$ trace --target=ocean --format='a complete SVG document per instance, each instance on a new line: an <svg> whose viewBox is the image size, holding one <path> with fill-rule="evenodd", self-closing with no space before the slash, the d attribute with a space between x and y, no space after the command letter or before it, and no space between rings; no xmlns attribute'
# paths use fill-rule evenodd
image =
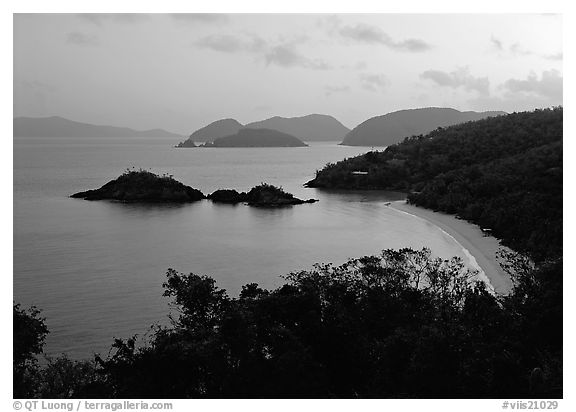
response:
<svg viewBox="0 0 576 412"><path fill-rule="evenodd" d="M335 142L313 143L304 148L205 148L176 149L171 139L103 139L19 138L14 140L14 300L26 306L34 305L41 309L50 332L46 340L45 353L52 356L64 353L74 359L89 359L95 353L106 355L115 337L126 338L136 334L143 340L152 324L166 324L171 307L168 298L162 297L162 286L167 268L211 276L234 297L245 283L256 283L265 288L274 288L282 284L284 274L312 267L314 263L343 263L349 258L373 254L387 248L430 247L435 255L447 258L458 255L471 265L469 254L451 237L426 221L388 207L385 203L404 198L400 193L376 191L343 192L304 188L303 184L326 164L366 152L369 148L340 146ZM99 187L131 167L171 174L176 179L207 194L222 187L245 191L262 182L278 185L300 198L317 198L320 202L279 209L252 208L248 206L214 204L207 200L185 205L143 205L101 201L91 202L67 197L72 193Z"/></svg>

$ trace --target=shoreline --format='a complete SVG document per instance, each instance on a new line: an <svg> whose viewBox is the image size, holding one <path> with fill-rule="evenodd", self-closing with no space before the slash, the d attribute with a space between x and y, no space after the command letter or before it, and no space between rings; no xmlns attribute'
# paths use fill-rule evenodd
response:
<svg viewBox="0 0 576 412"><path fill-rule="evenodd" d="M399 212L408 214L416 218L423 219L434 225L451 237L461 246L473 265L479 269L479 277L483 280L488 282L488 287L493 289L497 294L507 294L511 291L512 285L511 279L501 268L496 258L496 253L498 249L502 247L499 240L492 236L485 236L478 226L467 221L458 219L453 215L437 212L427 209L409 204L405 201L392 201L389 207Z"/></svg>

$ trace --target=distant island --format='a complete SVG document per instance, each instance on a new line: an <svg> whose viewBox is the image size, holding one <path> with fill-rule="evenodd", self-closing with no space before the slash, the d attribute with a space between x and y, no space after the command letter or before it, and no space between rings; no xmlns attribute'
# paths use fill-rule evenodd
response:
<svg viewBox="0 0 576 412"><path fill-rule="evenodd" d="M193 147L198 147L195 142L210 142L222 137L233 135L237 133L243 126L243 125L234 119L224 119L213 122L202 128L197 130L190 135L188 139L178 144L176 147L182 148Z"/></svg>
<svg viewBox="0 0 576 412"><path fill-rule="evenodd" d="M311 114L306 116L288 118L277 116L265 120L250 123L244 126L246 128L258 129L262 128L275 130L292 135L306 142L325 141L339 141L343 139L350 130L340 122L332 116L319 114Z"/></svg>
<svg viewBox="0 0 576 412"><path fill-rule="evenodd" d="M418 109L402 110L371 118L363 122L348 133L341 144L351 146L388 146L400 142L405 138L410 136L428 133L440 127L445 127L457 124L507 114L503 112L496 111L486 112L477 112L469 111L463 112L450 108L437 108L432 107Z"/></svg>
<svg viewBox="0 0 576 412"><path fill-rule="evenodd" d="M234 204L239 203L246 203L251 206L262 207L278 207L295 205L307 203L314 203L318 201L317 199L302 200L295 197L291 194L286 192L281 188L269 184L263 183L254 187L247 193L238 191L231 189L219 189L206 197L214 202Z"/></svg>
<svg viewBox="0 0 576 412"><path fill-rule="evenodd" d="M177 138L182 136L162 129L156 129L141 131L128 128L103 125L97 125L73 121L57 116L50 117L17 117L13 119L13 137L52 137L75 138L101 138L115 137L119 138L130 137L142 137Z"/></svg>
<svg viewBox="0 0 576 412"><path fill-rule="evenodd" d="M307 145L299 139L291 135L274 130L268 129L241 129L235 134L215 139L213 142L208 142L197 147L215 147L219 148L230 147L306 147Z"/></svg>
<svg viewBox="0 0 576 412"><path fill-rule="evenodd" d="M260 146L250 144L235 146L224 146L216 140L238 134L243 130L265 129L281 132L294 137L304 142L327 141L341 141L341 145L356 146L383 147L397 143L410 136L428 133L438 128L507 114L506 112L498 111L477 112L471 111L462 112L451 108L443 108L429 107L416 109L402 110L371 118L363 122L351 130L333 117L328 115L316 114L290 118L275 116L265 120L249 123L245 125L232 118L218 120L192 133L189 138L175 146L180 148L199 147L255 147Z"/></svg>
<svg viewBox="0 0 576 412"><path fill-rule="evenodd" d="M193 147L199 147L198 142L212 142L220 138L236 134L243 129L266 129L278 131L295 137L305 142L322 141L341 141L350 130L336 119L331 116L319 114L313 114L305 116L288 118L276 116L265 120L254 122L244 125L234 119L221 119L193 132L186 141L180 143L176 146L180 148Z"/></svg>
<svg viewBox="0 0 576 412"><path fill-rule="evenodd" d="M87 200L114 200L126 202L180 203L191 202L201 200L205 198L204 194L198 190L185 185L177 181L168 175L160 176L148 171L142 170L128 170L116 179L107 183L99 189L90 190L73 194L69 197Z"/></svg>

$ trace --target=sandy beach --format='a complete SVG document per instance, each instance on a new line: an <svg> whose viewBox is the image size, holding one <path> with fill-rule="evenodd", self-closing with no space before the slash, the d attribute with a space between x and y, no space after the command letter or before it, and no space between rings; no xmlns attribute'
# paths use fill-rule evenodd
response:
<svg viewBox="0 0 576 412"><path fill-rule="evenodd" d="M457 219L455 216L446 214L407 204L406 200L391 202L390 207L397 210L400 213L407 213L417 218L424 219L435 225L452 237L466 250L468 251L472 258L483 273L480 273L480 277L486 277L496 293L501 294L506 294L511 290L512 284L510 278L501 268L496 259L496 252L501 246L499 240L491 236L485 236L479 227L464 220Z"/></svg>

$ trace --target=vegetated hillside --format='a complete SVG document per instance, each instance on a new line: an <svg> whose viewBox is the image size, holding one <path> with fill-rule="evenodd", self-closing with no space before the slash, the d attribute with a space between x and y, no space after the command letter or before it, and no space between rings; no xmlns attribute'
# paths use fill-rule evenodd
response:
<svg viewBox="0 0 576 412"><path fill-rule="evenodd" d="M350 130L336 119L332 116L317 114L312 114L307 116L287 118L277 116L261 121L250 123L244 126L247 128L256 129L263 128L277 130L294 136L304 141L341 141Z"/></svg>
<svg viewBox="0 0 576 412"><path fill-rule="evenodd" d="M311 187L349 189L381 189L409 191L408 201L417 205L458 215L483 227L488 228L507 245L518 251L528 253L537 261L562 255L562 142L563 108L557 108L517 113L439 129L424 136L415 136L379 152L371 152L333 164L328 164L307 185ZM359 171L367 174L354 174Z"/></svg>
<svg viewBox="0 0 576 412"><path fill-rule="evenodd" d="M218 138L235 134L244 126L234 119L221 119L210 124L192 133L186 141L180 143L177 147L197 147L195 142L210 142Z"/></svg>
<svg viewBox="0 0 576 412"><path fill-rule="evenodd" d="M60 117L55 116L43 118L19 117L13 119L13 137L73 137L77 138L102 137L164 137L175 138L181 136L161 129L155 129L143 131L134 130L129 128L101 125L95 125L73 121Z"/></svg>
<svg viewBox="0 0 576 412"><path fill-rule="evenodd" d="M388 146L400 142L407 137L431 132L437 128L449 126L470 121L480 120L487 117L491 117L507 114L503 112L475 112L471 111L463 112L449 108L423 108L421 109L402 110L371 118L360 124L347 134L342 144L352 146Z"/></svg>
<svg viewBox="0 0 576 412"><path fill-rule="evenodd" d="M297 138L288 134L280 132L276 130L266 129L241 129L236 134L216 139L213 142L204 144L205 147L303 147L307 146L306 144Z"/></svg>
<svg viewBox="0 0 576 412"><path fill-rule="evenodd" d="M432 257L430 250L400 249L351 260L341 266L317 265L314 269L292 273L285 277L287 283L272 290L264 290L254 283L245 285L238 297L229 296L211 277L167 271L163 294L175 305L171 325L153 327L141 341L134 338L115 339L107 357L96 356L96 361L72 361L64 357L53 359L41 367L33 355L40 353L48 329L36 310L26 311L14 304L13 365L14 398L284 398L288 397L351 398L562 398L562 303L561 294L562 262L553 262L535 270L520 269L517 274L514 290L509 296L494 296L486 290L484 283L475 281L460 259L445 260ZM515 268L523 267L522 260L510 260Z"/></svg>

